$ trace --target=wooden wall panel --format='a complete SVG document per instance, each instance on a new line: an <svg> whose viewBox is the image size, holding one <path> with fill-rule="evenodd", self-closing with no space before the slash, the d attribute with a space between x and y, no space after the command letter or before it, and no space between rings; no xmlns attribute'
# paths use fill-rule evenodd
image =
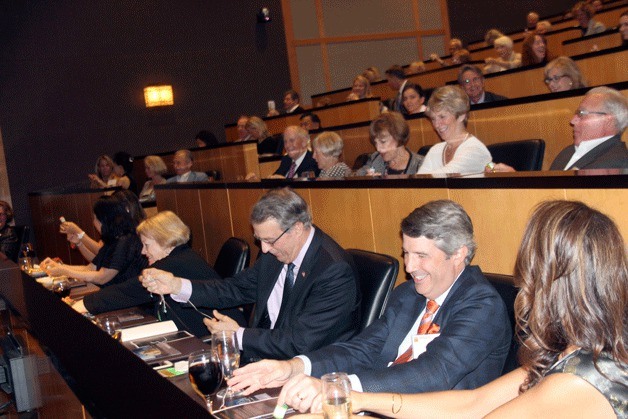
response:
<svg viewBox="0 0 628 419"><path fill-rule="evenodd" d="M223 243L229 238L233 236L233 229L230 220L231 215L230 213L228 191L225 189L199 189L199 212L195 215L202 220L202 227L204 246L206 252L204 256L209 263L213 265Z"/></svg>
<svg viewBox="0 0 628 419"><path fill-rule="evenodd" d="M563 44L562 49L563 55L572 56L615 47L620 46L622 42L621 35L616 32L614 32L601 36L587 37L572 43Z"/></svg>
<svg viewBox="0 0 628 419"><path fill-rule="evenodd" d="M626 244L628 244L628 219L627 215L628 203L628 197L625 189L605 189L601 190L579 189L569 189L565 191L565 199L581 201L590 206L602 212L611 217L618 226Z"/></svg>
<svg viewBox="0 0 628 419"><path fill-rule="evenodd" d="M177 209L176 213L179 217L190 229L192 240L192 248L207 260L207 252L206 241L204 235L203 222L198 189L177 189L176 193Z"/></svg>

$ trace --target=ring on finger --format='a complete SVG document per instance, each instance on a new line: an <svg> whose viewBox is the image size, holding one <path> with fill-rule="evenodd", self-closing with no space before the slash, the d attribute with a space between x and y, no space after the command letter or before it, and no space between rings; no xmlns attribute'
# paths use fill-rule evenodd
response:
<svg viewBox="0 0 628 419"><path fill-rule="evenodd" d="M296 395L299 400L303 401L303 400L306 398L298 393L296 394L298 395Z"/></svg>

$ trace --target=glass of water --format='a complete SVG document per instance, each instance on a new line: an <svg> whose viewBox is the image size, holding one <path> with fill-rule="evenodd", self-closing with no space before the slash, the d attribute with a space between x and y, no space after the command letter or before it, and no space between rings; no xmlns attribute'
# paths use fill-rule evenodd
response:
<svg viewBox="0 0 628 419"><path fill-rule="evenodd" d="M349 378L347 374L342 372L333 372L322 376L323 411L325 419L341 419L350 418L351 414L351 386Z"/></svg>

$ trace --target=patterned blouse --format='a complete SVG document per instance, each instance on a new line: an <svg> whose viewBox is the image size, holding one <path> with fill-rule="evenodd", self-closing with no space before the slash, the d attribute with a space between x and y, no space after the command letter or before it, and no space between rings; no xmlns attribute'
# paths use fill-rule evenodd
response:
<svg viewBox="0 0 628 419"><path fill-rule="evenodd" d="M347 177L351 174L351 169L343 162L339 162L330 168L326 170L321 170L319 178L340 178Z"/></svg>

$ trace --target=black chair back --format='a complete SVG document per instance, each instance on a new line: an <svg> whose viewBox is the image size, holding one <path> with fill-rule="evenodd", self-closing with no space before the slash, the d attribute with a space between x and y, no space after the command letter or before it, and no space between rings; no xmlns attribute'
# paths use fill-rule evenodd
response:
<svg viewBox="0 0 628 419"><path fill-rule="evenodd" d="M239 238L231 237L225 242L221 248L214 264L214 268L219 275L223 278L231 277L234 276L249 266L250 258L250 249L247 242Z"/></svg>
<svg viewBox="0 0 628 419"><path fill-rule="evenodd" d="M509 318L513 332L515 328L514 303L518 292L518 288L514 286L512 276L491 273L484 273L485 276L497 291L504 302L506 306ZM512 371L520 366L517 359L517 352L519 348L519 344L513 333L513 338L511 344L502 373L502 375Z"/></svg>
<svg viewBox="0 0 628 419"><path fill-rule="evenodd" d="M359 155L356 158L352 167L352 170L356 171L363 167L367 162L370 156L370 153L363 153Z"/></svg>
<svg viewBox="0 0 628 419"><path fill-rule="evenodd" d="M486 146L491 153L493 162L504 163L512 167L518 171L534 171L541 170L543 162L545 147L545 142L541 139L532 139L526 140L497 143Z"/></svg>
<svg viewBox="0 0 628 419"><path fill-rule="evenodd" d="M360 277L362 303L361 308L361 322L360 331L367 327L383 313L389 296L394 286L399 269L399 264L396 258L390 256L357 249L347 249L352 256Z"/></svg>
<svg viewBox="0 0 628 419"><path fill-rule="evenodd" d="M433 146L431 145L426 145L419 148L418 153L419 155L424 156L428 153L429 149Z"/></svg>

